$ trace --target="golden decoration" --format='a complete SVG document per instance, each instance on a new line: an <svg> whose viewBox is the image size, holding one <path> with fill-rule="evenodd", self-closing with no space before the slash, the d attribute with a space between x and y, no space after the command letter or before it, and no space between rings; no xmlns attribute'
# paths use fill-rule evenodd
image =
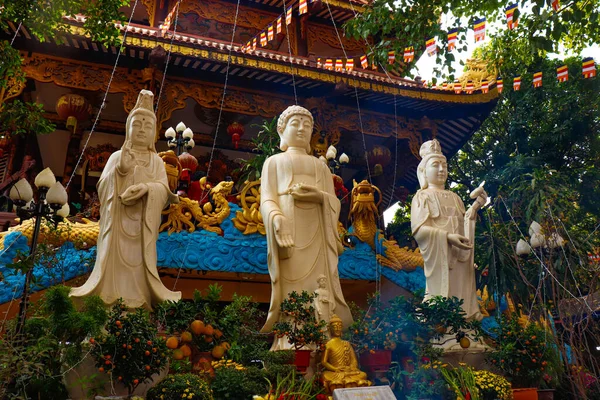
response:
<svg viewBox="0 0 600 400"><path fill-rule="evenodd" d="M364 180L358 184L354 180L354 187L351 194L352 201L349 215L354 231L350 236L355 236L361 241L370 245L370 247L375 251L375 239L382 240L382 245L384 249L384 254L377 254L376 259L381 265L389 267L396 271L401 270L412 271L418 266L423 266L423 259L418 248L412 252L408 247L400 248L395 240L389 240L385 239L382 233L377 227L375 219L379 216L378 208L382 198L381 193L378 188ZM375 192L379 193L379 201L375 204Z"/></svg>
<svg viewBox="0 0 600 400"><path fill-rule="evenodd" d="M236 216L232 220L235 227L246 235L258 232L264 236L266 233L265 228L260 210L260 180L254 181L247 181L243 189L237 197L240 203L242 210L236 212Z"/></svg>
<svg viewBox="0 0 600 400"><path fill-rule="evenodd" d="M43 243L50 244L57 247L62 245L67 241L71 241L79 248L88 248L96 245L99 232L99 223L83 218L83 223L76 222L74 223L66 219L58 224L55 232L51 232L47 224L42 223L38 239L38 243ZM6 231L0 233L0 250L4 248L4 240L7 235L13 232L19 232L26 237L30 246L36 218L32 218L24 221L19 225L10 228Z"/></svg>
<svg viewBox="0 0 600 400"><path fill-rule="evenodd" d="M94 91L105 91L112 73L112 67L97 64L65 59L34 53L30 56L22 52L23 60L22 68L27 78L43 82L51 82L59 86ZM117 68L114 75L109 89L109 93L124 93L124 110L128 113L134 106L139 92L143 87L141 70L132 70L125 68Z"/></svg>
<svg viewBox="0 0 600 400"><path fill-rule="evenodd" d="M490 86L496 81L497 71L494 67L488 67L488 64L484 61L474 58L476 59L468 59L466 62L465 72L457 79L464 88L466 83L470 81L473 83L475 91L481 89L481 81L487 80Z"/></svg>
<svg viewBox="0 0 600 400"><path fill-rule="evenodd" d="M175 191L177 188L182 167L177 156L173 150L169 150L167 151L158 153L159 157L163 160L165 169L166 170L169 187L170 191Z"/></svg>
<svg viewBox="0 0 600 400"><path fill-rule="evenodd" d="M161 225L159 231L163 231L168 229L168 233L180 232L187 227L187 231L191 233L195 231L197 227L221 235L223 232L221 228L217 226L223 222L230 214L230 209L227 197L230 194L233 187L233 182L228 181L226 182L221 182L210 190L213 203L216 205L214 211L212 205L209 201L201 207L197 201L186 198L180 198L179 204L171 204L170 208L162 212L163 215L167 215L167 221ZM207 189L206 176L200 179L200 185L202 189Z"/></svg>
<svg viewBox="0 0 600 400"><path fill-rule="evenodd" d="M240 6L236 21L236 15L233 9L233 4L216 0L209 1L211 2L201 1L181 1L179 12L182 14L189 13L194 13L205 19L218 21L223 23L236 24L242 27L251 28L262 30L266 28L268 24L272 22L277 18L278 14L275 14L256 10L255 8Z"/></svg>
<svg viewBox="0 0 600 400"><path fill-rule="evenodd" d="M25 82L20 80L15 77L12 77L7 80L7 88L0 88L0 109L5 101L18 96L21 94L25 87Z"/></svg>
<svg viewBox="0 0 600 400"><path fill-rule="evenodd" d="M156 4L156 0L141 0L141 2L146 8L148 15L148 19L150 26L154 27L155 22Z"/></svg>
<svg viewBox="0 0 600 400"><path fill-rule="evenodd" d="M350 10L357 13L361 13L365 11L365 7L353 4L352 3L351 1L331 0L325 0L325 3L328 3L330 6L344 9L349 10Z"/></svg>
<svg viewBox="0 0 600 400"><path fill-rule="evenodd" d="M489 295L488 289L487 285L485 285L482 292L481 288L477 290L477 299L480 309L481 314L485 317L489 317L491 312L496 309L496 304L493 299Z"/></svg>
<svg viewBox="0 0 600 400"><path fill-rule="evenodd" d="M359 52L366 53L366 46L363 41L361 41L343 36L341 38L343 44L343 48L337 35L333 27L329 27L324 25L313 23L309 23L307 29L307 43L309 52L315 52L315 48L318 43L322 43L332 48L337 49L344 50L347 52Z"/></svg>

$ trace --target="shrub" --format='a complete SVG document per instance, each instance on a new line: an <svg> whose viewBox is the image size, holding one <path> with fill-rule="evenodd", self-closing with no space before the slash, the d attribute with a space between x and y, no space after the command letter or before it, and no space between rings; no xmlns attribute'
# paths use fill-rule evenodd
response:
<svg viewBox="0 0 600 400"><path fill-rule="evenodd" d="M179 400L187 398L197 400L213 400L213 394L207 382L198 376L189 374L179 374L169 375L155 386L148 391L146 398L148 400Z"/></svg>

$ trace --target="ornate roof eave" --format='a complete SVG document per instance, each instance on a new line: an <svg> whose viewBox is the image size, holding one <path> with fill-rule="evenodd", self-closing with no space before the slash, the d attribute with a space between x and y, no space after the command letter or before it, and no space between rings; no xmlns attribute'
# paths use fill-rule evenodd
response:
<svg viewBox="0 0 600 400"><path fill-rule="evenodd" d="M497 98L498 94L495 88L486 93L464 94L456 94L450 90L438 90L421 87L417 82L402 78L388 78L385 74L373 71L357 69L350 71L332 71L317 67L315 62L306 57L292 56L283 53L261 48L247 52L242 51L242 46L236 44L232 46L228 43L195 35L172 34L172 31L163 36L158 28L132 24L128 27L117 23L118 28L123 32L127 31L126 46L152 49L159 45L171 50L172 54L227 63L231 51L230 65L248 67L268 71L290 74L291 64L294 69L293 74L299 77L332 84L345 84L350 88L427 101L450 103L475 104L489 103ZM68 18L73 22L71 34L86 37L84 29L80 26L85 20L84 16Z"/></svg>

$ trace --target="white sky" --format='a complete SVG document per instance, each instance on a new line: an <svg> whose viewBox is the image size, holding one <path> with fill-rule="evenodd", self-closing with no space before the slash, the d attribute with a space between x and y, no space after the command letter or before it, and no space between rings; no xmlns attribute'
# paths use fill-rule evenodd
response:
<svg viewBox="0 0 600 400"><path fill-rule="evenodd" d="M477 47L489 42L489 37L487 33L498 28L487 23L486 39L475 44L474 37L474 33L472 29L468 29L466 38L467 50L460 53L456 50L454 53L456 60L453 66L456 69L455 76L460 76L460 72L464 68L460 64L460 60L466 61ZM436 63L436 56L429 57L425 52L422 57L417 62L412 70L413 74L418 75L427 82L431 81ZM595 58L597 62L600 58L600 45L596 44L584 50L581 54L582 57L591 57ZM398 207L397 202L383 213L384 224L387 226L393 219ZM563 59L574 54L563 52L560 54L551 54L550 57L553 58ZM465 20L464 24L468 23Z"/></svg>

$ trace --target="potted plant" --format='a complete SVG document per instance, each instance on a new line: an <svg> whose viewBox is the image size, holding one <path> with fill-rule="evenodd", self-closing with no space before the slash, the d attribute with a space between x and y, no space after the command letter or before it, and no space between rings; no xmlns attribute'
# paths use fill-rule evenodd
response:
<svg viewBox="0 0 600 400"><path fill-rule="evenodd" d="M482 400L510 400L513 398L511 385L506 378L497 374L484 370L475 370L474 372L475 382Z"/></svg>
<svg viewBox="0 0 600 400"><path fill-rule="evenodd" d="M554 337L551 331L534 322L524 323L519 321L518 315L514 314L510 316L502 318L496 331L497 336L495 349L488 356L488 360L499 370L512 381L515 400L534 399L538 398L537 390L540 386L545 375L559 375L560 360L556 350Z"/></svg>
<svg viewBox="0 0 600 400"><path fill-rule="evenodd" d="M281 321L274 324L273 331L278 338L286 337L296 352L295 364L300 372L306 371L310 362L310 354L312 350L306 348L319 349L324 343L326 339L325 330L328 323L322 320L317 322L315 309L313 305L316 294L305 291L299 294L293 290L281 304L281 315L285 318Z"/></svg>
<svg viewBox="0 0 600 400"><path fill-rule="evenodd" d="M213 395L208 383L197 375L189 374L178 374L168 375L160 382L149 390L145 400L176 400L184 399L207 400L213 400Z"/></svg>
<svg viewBox="0 0 600 400"><path fill-rule="evenodd" d="M140 308L129 312L120 299L111 309L106 327L107 332L89 340L92 345L91 351L96 361L97 370L101 375L106 374L114 381L126 387L130 396L142 384L152 381L157 374L167 367L167 348L164 340L158 336L156 327L151 323L148 311Z"/></svg>

